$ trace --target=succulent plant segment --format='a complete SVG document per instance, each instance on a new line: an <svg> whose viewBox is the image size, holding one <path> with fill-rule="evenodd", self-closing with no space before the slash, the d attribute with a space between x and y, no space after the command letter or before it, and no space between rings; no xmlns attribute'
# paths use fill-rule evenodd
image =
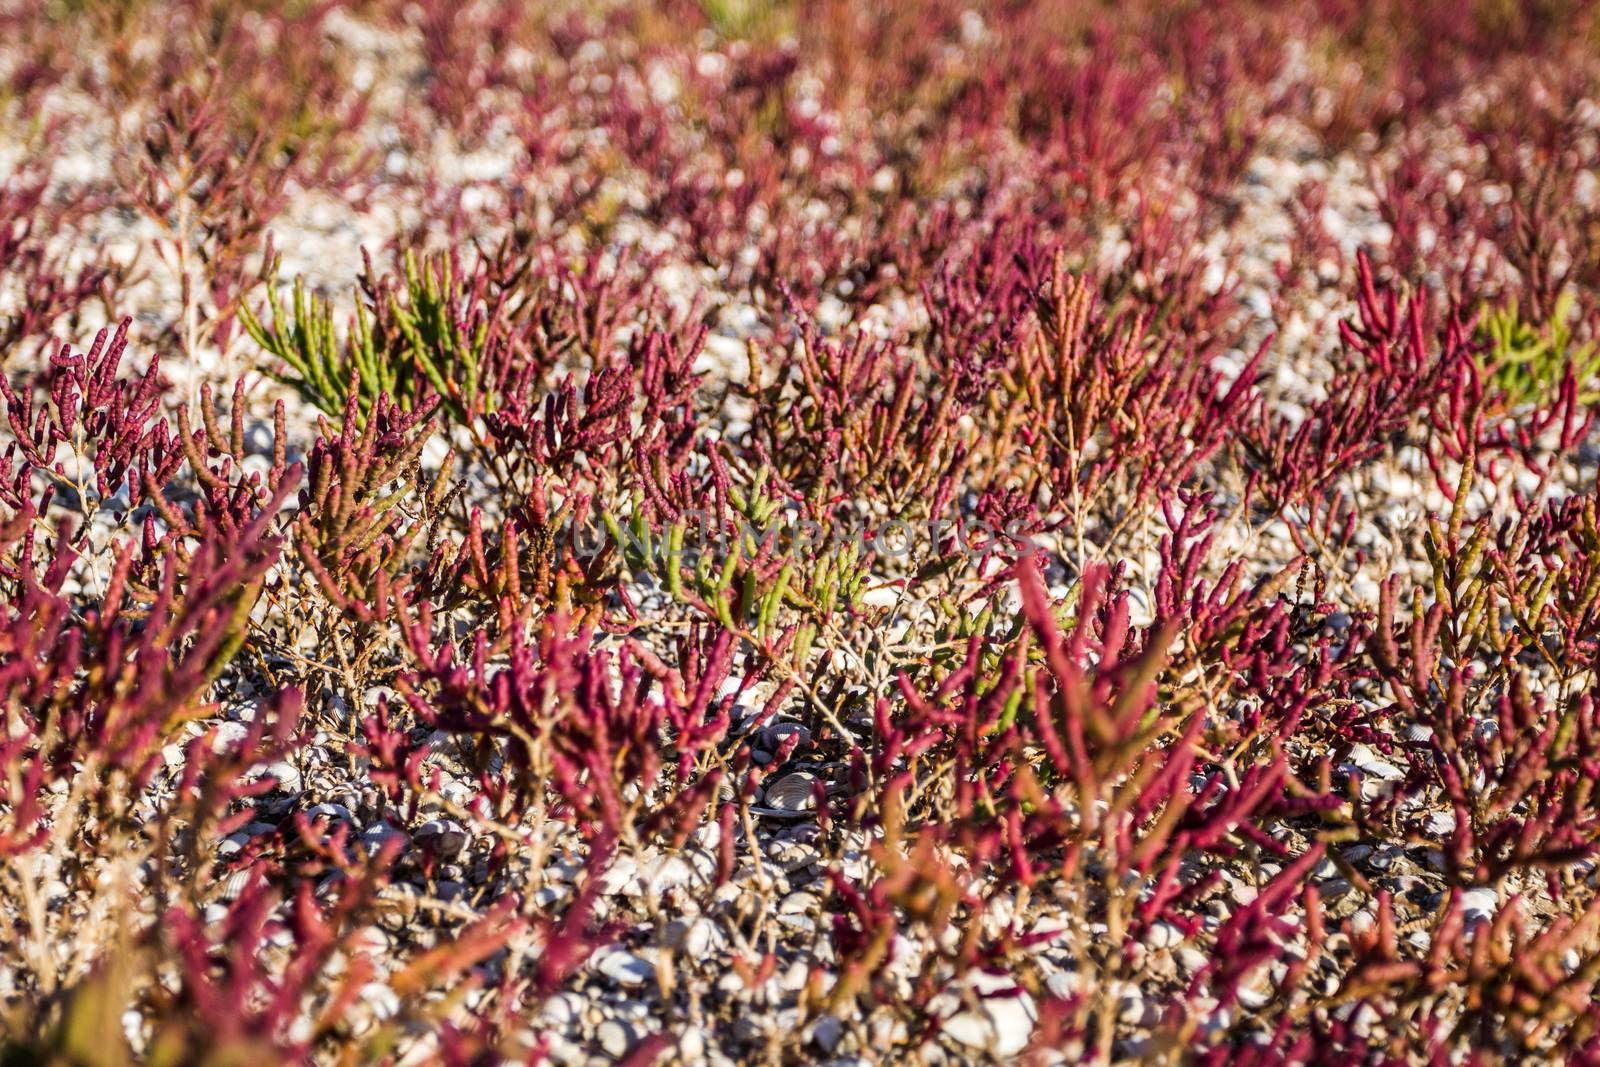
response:
<svg viewBox="0 0 1600 1067"><path fill-rule="evenodd" d="M1047 2L336 0L67 0L0 5L0 1052L3 1065L428 1064L1559 1063L1600 1061L1600 15L1593 3Z"/></svg>

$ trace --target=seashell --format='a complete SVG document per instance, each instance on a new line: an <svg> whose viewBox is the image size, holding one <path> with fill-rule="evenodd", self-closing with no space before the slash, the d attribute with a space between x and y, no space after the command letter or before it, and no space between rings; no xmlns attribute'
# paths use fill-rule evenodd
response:
<svg viewBox="0 0 1600 1067"><path fill-rule="evenodd" d="M223 885L221 892L222 900L233 901L238 899L250 881L252 869L247 867L230 873Z"/></svg>
<svg viewBox="0 0 1600 1067"><path fill-rule="evenodd" d="M791 721L780 721L768 725L762 732L762 745L769 750L777 750L790 736L797 736L798 740L794 743L796 750L802 749L810 743L811 733L803 724Z"/></svg>
<svg viewBox="0 0 1600 1067"><path fill-rule="evenodd" d="M768 853L769 860L785 873L792 873L820 861L820 853L815 846L801 842L781 841L769 846Z"/></svg>
<svg viewBox="0 0 1600 1067"><path fill-rule="evenodd" d="M289 794L297 794L301 791L303 780L300 771L292 764L285 761L281 761L270 764L265 768L264 774L275 780L274 791Z"/></svg>
<svg viewBox="0 0 1600 1067"><path fill-rule="evenodd" d="M816 908L820 902L814 894L804 890L797 890L789 894L780 901L778 909L778 914L804 914Z"/></svg>
<svg viewBox="0 0 1600 1067"><path fill-rule="evenodd" d="M1182 943L1184 939L1183 932L1177 927L1167 922L1157 922L1150 927L1145 943L1151 947L1161 949L1171 949Z"/></svg>
<svg viewBox="0 0 1600 1067"><path fill-rule="evenodd" d="M237 722L223 722L217 724L213 729L211 741L212 752L219 754L229 753L239 748L247 740L249 728L246 724Z"/></svg>
<svg viewBox="0 0 1600 1067"><path fill-rule="evenodd" d="M816 775L809 772L800 771L785 775L769 785L765 791L764 798L766 806L788 812L811 811L816 806L813 785L818 779Z"/></svg>
<svg viewBox="0 0 1600 1067"><path fill-rule="evenodd" d="M339 804L325 802L314 805L307 810L306 815L313 821L319 818L326 818L330 820L337 820L353 824L356 820L349 808Z"/></svg>
<svg viewBox="0 0 1600 1067"><path fill-rule="evenodd" d="M360 998L368 1004L374 1017L380 1020L392 1019L400 1010L400 1002L396 993L386 985L373 981L360 989Z"/></svg>
<svg viewBox="0 0 1600 1067"><path fill-rule="evenodd" d="M434 819L426 822L416 830L414 837L420 844L431 845L437 856L448 857L456 855L465 847L469 836L460 825L452 820L444 819Z"/></svg>

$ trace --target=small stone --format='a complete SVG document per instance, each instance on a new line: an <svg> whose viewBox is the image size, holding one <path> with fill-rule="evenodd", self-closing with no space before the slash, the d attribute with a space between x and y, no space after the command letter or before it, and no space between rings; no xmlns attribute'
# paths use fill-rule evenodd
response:
<svg viewBox="0 0 1600 1067"><path fill-rule="evenodd" d="M656 972L654 963L634 953L623 950L617 950L603 956L596 966L601 974L624 987L637 987L655 979Z"/></svg>
<svg viewBox="0 0 1600 1067"><path fill-rule="evenodd" d="M549 1025L563 1028L575 1025L581 1021L585 1006L584 998L575 992L564 992L548 998L543 1005L542 1012L543 1020Z"/></svg>
<svg viewBox="0 0 1600 1067"><path fill-rule="evenodd" d="M639 880L639 867L636 861L626 855L615 859L602 876L601 892L607 895L642 896L642 886Z"/></svg>
<svg viewBox="0 0 1600 1067"><path fill-rule="evenodd" d="M797 993L804 988L809 978L810 971L804 960L796 959L783 973L780 980L780 985L783 990L790 993Z"/></svg>
<svg viewBox="0 0 1600 1067"><path fill-rule="evenodd" d="M596 1042L606 1054L614 1058L619 1058L625 1055L632 1044L630 1030L622 1023L613 1019L609 1019L599 1025L596 1034Z"/></svg>
<svg viewBox="0 0 1600 1067"><path fill-rule="evenodd" d="M1011 996L1004 993L1017 989L1014 980L1008 976L979 971L973 976L970 985L981 998L978 1011L962 1010L944 1022L943 1030L954 1040L969 1047L983 1049L999 1057L1014 1057L1026 1047L1031 1037L1037 1012L1031 997L1024 991Z"/></svg>
<svg viewBox="0 0 1600 1067"><path fill-rule="evenodd" d="M823 1053L831 1055L837 1048L844 1035L844 1027L842 1021L833 1015L823 1015L814 1022L812 1033L812 1040Z"/></svg>
<svg viewBox="0 0 1600 1067"><path fill-rule="evenodd" d="M1494 889L1486 887L1477 887L1461 893L1461 903L1464 917L1469 924L1488 921L1493 918L1499 907L1499 897Z"/></svg>
<svg viewBox="0 0 1600 1067"><path fill-rule="evenodd" d="M1045 984L1047 990L1054 996L1064 1000L1072 998L1078 993L1079 983L1078 976L1075 972L1067 971L1057 971L1047 978Z"/></svg>
<svg viewBox="0 0 1600 1067"><path fill-rule="evenodd" d="M945 1021L942 1028L944 1033L954 1040L969 1047L987 1049L997 1042L992 1021L985 1014L967 1011L958 1014Z"/></svg>
<svg viewBox="0 0 1600 1067"><path fill-rule="evenodd" d="M1137 985L1128 984L1123 990L1119 1002L1119 1010L1118 1017L1121 1022L1134 1025L1138 1025L1144 1022L1146 1014L1146 1005L1142 992Z"/></svg>
<svg viewBox="0 0 1600 1067"><path fill-rule="evenodd" d="M569 898L572 894L571 886L550 884L543 886L533 892L530 900L539 907L549 907L557 904Z"/></svg>
<svg viewBox="0 0 1600 1067"><path fill-rule="evenodd" d="M1148 947L1160 949L1175 947L1185 939L1181 930L1172 924L1164 922L1156 922L1150 929L1145 940Z"/></svg>
<svg viewBox="0 0 1600 1067"><path fill-rule="evenodd" d="M1237 991L1238 1000L1243 1006L1252 1010L1259 1009L1269 1002L1272 998L1271 991L1253 986L1241 985Z"/></svg>
<svg viewBox="0 0 1600 1067"><path fill-rule="evenodd" d="M563 1067L580 1067L589 1063L589 1057L582 1048L562 1035L554 1033L542 1035L546 1040L546 1053L551 1062Z"/></svg>
<svg viewBox="0 0 1600 1067"><path fill-rule="evenodd" d="M688 1026L680 1035L678 1041L678 1052L681 1059L688 1063L692 1063L699 1060L705 1053L705 1037L699 1028L695 1026Z"/></svg>
<svg viewBox="0 0 1600 1067"><path fill-rule="evenodd" d="M691 958L702 958L711 949L714 939L715 931L712 924L708 919L700 918L690 924L684 935L682 946L684 953Z"/></svg>

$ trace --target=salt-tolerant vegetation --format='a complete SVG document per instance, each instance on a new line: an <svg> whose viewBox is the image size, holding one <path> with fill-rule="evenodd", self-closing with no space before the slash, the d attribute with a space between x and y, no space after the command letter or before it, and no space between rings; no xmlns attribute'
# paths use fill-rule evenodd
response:
<svg viewBox="0 0 1600 1067"><path fill-rule="evenodd" d="M1600 10L1585 0L1123 0L663 0L9 0L0 25L0 1063L29 1065L983 1063L1502 1063L1600 1060L1600 488Z"/></svg>

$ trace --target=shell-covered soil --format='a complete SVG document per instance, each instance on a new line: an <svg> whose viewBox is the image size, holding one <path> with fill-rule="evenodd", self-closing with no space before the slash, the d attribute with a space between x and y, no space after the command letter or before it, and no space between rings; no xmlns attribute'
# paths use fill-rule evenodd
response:
<svg viewBox="0 0 1600 1067"><path fill-rule="evenodd" d="M1600 1060L1599 651L1600 16L1589 2L1215 3L449 0L33 0L0 5L0 1059L3 1065L986 1063L1496 1063Z"/></svg>

